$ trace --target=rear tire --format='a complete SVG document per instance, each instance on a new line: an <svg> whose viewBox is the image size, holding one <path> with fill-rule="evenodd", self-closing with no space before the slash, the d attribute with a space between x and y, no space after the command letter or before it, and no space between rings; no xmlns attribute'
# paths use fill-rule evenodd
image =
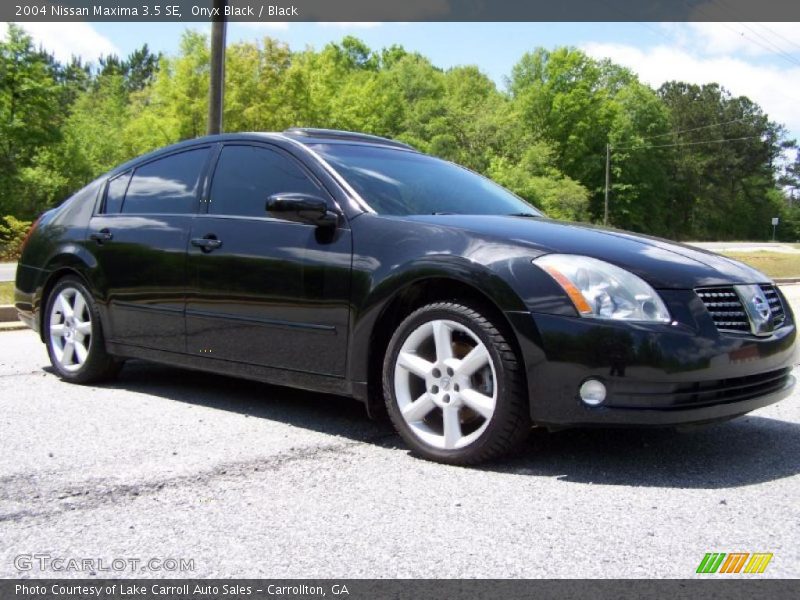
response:
<svg viewBox="0 0 800 600"><path fill-rule="evenodd" d="M473 465L508 454L526 439L531 426L524 380L516 354L499 327L475 308L452 302L441 302L424 306L407 317L399 326L389 343L383 366L383 388L388 412L395 427L414 453L433 461L461 465Z"/></svg>
<svg viewBox="0 0 800 600"><path fill-rule="evenodd" d="M87 384L114 378L123 364L110 355L106 349L99 312L91 294L79 278L72 276L66 276L58 281L49 294L45 308L44 321L44 337L52 366L62 379L79 384Z"/></svg>

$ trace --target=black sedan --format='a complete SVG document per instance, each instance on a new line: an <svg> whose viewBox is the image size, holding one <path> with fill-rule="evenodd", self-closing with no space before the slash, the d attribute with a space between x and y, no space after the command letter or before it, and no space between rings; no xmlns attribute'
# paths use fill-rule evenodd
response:
<svg viewBox="0 0 800 600"><path fill-rule="evenodd" d="M731 418L779 400L793 390L797 332L794 318L779 289L763 274L735 261L671 242L613 230L551 220L508 191L470 171L388 139L331 130L295 129L275 134L232 134L191 140L137 158L99 178L38 220L25 245L16 278L16 305L21 319L39 332L58 375L71 382L90 383L115 375L127 357L356 397L376 416L385 410L408 445L421 456L448 463L472 464L504 454L521 442L533 424L555 428L584 425L675 425Z"/></svg>

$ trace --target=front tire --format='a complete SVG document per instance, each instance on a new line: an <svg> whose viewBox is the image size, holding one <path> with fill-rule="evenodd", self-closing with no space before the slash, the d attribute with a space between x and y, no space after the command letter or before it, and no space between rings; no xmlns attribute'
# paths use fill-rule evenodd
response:
<svg viewBox="0 0 800 600"><path fill-rule="evenodd" d="M61 378L74 383L85 384L101 381L114 377L122 366L106 350L98 308L87 288L77 277L67 276L57 282L49 295L45 310L44 327L44 335L51 364Z"/></svg>
<svg viewBox="0 0 800 600"><path fill-rule="evenodd" d="M384 394L389 414L395 427L414 453L434 461L463 465L476 464L508 454L525 439L530 429L527 398L523 378L515 352L498 326L474 308L450 302L425 305L410 315L402 322L389 342L383 369Z"/></svg>

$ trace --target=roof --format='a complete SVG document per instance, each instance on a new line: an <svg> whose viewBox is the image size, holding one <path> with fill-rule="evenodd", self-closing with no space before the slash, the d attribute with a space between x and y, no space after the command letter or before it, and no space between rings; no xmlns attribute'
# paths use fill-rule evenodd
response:
<svg viewBox="0 0 800 600"><path fill-rule="evenodd" d="M247 141L259 138L276 141L282 138L288 138L299 144L342 143L355 143L377 145L415 151L413 147L398 141L368 134L339 130L315 128L290 128L283 132L247 132L225 133L205 136L186 140L164 147L134 158L120 165L108 172L105 176L123 172L133 165L153 159L163 154L186 148L190 148L199 144L208 144L220 142L226 142Z"/></svg>
<svg viewBox="0 0 800 600"><path fill-rule="evenodd" d="M296 140L302 143L320 143L328 141L345 141L367 143L401 148L411 150L415 150L412 146L392 139L363 133L332 129L292 127L284 131L283 134Z"/></svg>

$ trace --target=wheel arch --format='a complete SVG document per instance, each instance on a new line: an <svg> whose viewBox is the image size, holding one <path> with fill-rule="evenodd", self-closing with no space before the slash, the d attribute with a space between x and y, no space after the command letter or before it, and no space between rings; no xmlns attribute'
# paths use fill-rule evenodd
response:
<svg viewBox="0 0 800 600"><path fill-rule="evenodd" d="M67 276L74 276L78 278L97 301L96 296L93 291L88 272L95 258L83 248L71 244L63 249L49 260L45 271L46 275L43 279L37 301L38 314L37 318L39 329L40 339L45 342L44 322L47 303L52 290L60 280ZM102 326L106 331L105 314L101 309Z"/></svg>
<svg viewBox="0 0 800 600"><path fill-rule="evenodd" d="M462 278L452 272L426 275L414 278L396 287L393 291L381 304L370 324L368 330L354 336L353 346L361 350L350 356L355 363L351 365L352 381L365 382L367 386L362 390L361 399L365 401L369 415L374 418L385 413L381 381L383 363L389 340L399 324L416 309L431 303L443 301L453 301L475 308L494 323L506 336L521 364L524 364L524 357L516 333L504 311L524 309L524 305L512 289L495 275L486 273L488 286L479 285L480 280Z"/></svg>

